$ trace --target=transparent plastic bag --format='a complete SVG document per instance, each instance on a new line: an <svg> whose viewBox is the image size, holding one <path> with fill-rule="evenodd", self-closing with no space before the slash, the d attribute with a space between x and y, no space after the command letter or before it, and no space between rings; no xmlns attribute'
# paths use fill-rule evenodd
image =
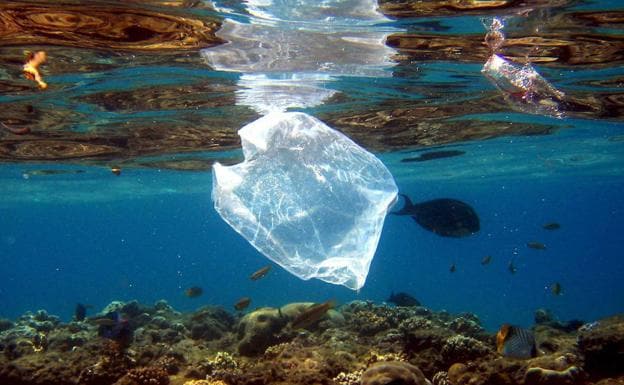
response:
<svg viewBox="0 0 624 385"><path fill-rule="evenodd" d="M217 211L224 220L267 257L301 279L317 278L333 284L339 284L357 290L363 286L378 243L386 214L396 199L398 190L393 178L381 161L342 134L307 114L295 112L274 112L251 123L239 130L245 161L233 166L214 165L212 197Z"/></svg>

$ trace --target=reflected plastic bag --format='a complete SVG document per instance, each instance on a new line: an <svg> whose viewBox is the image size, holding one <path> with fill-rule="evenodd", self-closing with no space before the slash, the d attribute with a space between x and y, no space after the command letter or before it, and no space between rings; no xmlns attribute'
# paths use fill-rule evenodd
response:
<svg viewBox="0 0 624 385"><path fill-rule="evenodd" d="M363 286L379 240L385 216L397 197L397 187L392 176L381 161L345 136L307 114L294 112L274 112L251 123L239 130L245 161L239 164L227 167L216 163L213 168L213 184L212 197L217 211L223 219L263 254L301 279L317 278L330 283L344 285L356 291Z"/></svg>

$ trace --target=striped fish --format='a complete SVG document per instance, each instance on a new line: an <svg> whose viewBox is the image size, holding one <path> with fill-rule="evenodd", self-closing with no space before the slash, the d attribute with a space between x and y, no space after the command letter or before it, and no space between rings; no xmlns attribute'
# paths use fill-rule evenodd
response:
<svg viewBox="0 0 624 385"><path fill-rule="evenodd" d="M534 334L529 330L519 327L507 324L503 324L498 332L496 336L497 351L505 357L525 359L537 356L536 344Z"/></svg>

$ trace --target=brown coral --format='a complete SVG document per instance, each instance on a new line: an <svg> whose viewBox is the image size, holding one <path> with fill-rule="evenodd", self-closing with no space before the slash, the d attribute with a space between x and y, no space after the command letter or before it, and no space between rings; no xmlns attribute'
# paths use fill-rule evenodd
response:
<svg viewBox="0 0 624 385"><path fill-rule="evenodd" d="M374 364L365 371L362 376L361 383L363 385L385 385L389 384L398 385L427 385L429 383L418 367L401 361L391 361L387 362L379 362Z"/></svg>
<svg viewBox="0 0 624 385"><path fill-rule="evenodd" d="M553 370L536 367L529 368L526 372L524 380L525 384L538 385L574 385L582 382L582 373L580 369L574 365L564 370Z"/></svg>
<svg viewBox="0 0 624 385"><path fill-rule="evenodd" d="M118 384L129 385L169 385L169 379L167 371L159 367L142 367L131 369L122 379L118 380Z"/></svg>

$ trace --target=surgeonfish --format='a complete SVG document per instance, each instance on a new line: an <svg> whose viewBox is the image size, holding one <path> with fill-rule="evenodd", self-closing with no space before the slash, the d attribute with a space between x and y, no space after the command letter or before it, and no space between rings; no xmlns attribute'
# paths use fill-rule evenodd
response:
<svg viewBox="0 0 624 385"><path fill-rule="evenodd" d="M411 200L406 194L398 194L404 198L404 204L403 208L389 214L411 216L417 223L425 229L443 237L453 237L457 238L469 236L477 233L480 229L480 220L474 209L469 205L459 200L446 198L432 200L415 204Z"/></svg>
<svg viewBox="0 0 624 385"><path fill-rule="evenodd" d="M525 359L537 356L537 351L535 339L533 332L527 329L507 324L503 324L497 333L496 338L497 351L505 357Z"/></svg>

